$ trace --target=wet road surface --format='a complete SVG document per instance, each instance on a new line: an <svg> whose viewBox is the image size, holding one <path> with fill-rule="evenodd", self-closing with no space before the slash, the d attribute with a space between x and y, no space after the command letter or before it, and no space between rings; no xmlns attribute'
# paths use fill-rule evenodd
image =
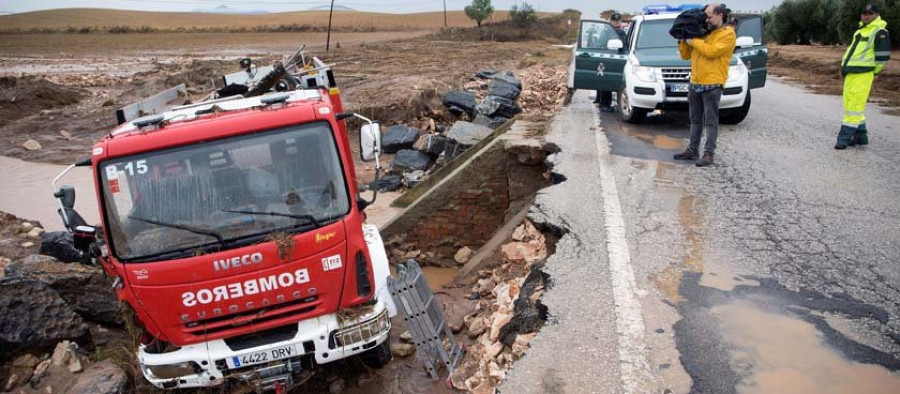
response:
<svg viewBox="0 0 900 394"><path fill-rule="evenodd" d="M542 192L530 216L535 221L567 231L547 265L554 287L545 294L552 319L532 343L533 349L513 369L501 391L508 392L887 393L900 393L900 173L900 118L887 115L871 104L867 112L872 145L840 151L832 150L841 114L840 97L814 95L771 79L767 88L756 90L750 116L738 126L722 125L715 167L703 169L671 158L686 146L689 125L685 113L649 118L641 125L623 124L616 114L599 113L582 91L554 122L547 139L561 146L553 169L568 180ZM612 194L603 173L613 176Z"/></svg>

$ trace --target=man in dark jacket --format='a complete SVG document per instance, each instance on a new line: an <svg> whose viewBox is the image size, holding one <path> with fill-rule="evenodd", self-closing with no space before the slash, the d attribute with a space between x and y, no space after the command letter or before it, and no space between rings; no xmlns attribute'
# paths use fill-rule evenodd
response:
<svg viewBox="0 0 900 394"><path fill-rule="evenodd" d="M599 91L598 89L595 102L600 104L600 110L606 112L613 112L612 103L612 91ZM622 16L618 13L613 13L610 18L610 24L615 30L620 40L625 44L626 38L626 33L622 28Z"/></svg>

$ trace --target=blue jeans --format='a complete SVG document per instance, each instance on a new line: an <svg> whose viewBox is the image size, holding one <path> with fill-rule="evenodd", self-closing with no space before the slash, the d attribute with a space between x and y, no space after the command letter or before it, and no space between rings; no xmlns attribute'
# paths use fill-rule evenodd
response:
<svg viewBox="0 0 900 394"><path fill-rule="evenodd" d="M688 150L695 153L699 153L699 147L704 125L707 131L707 136L704 148L703 153L713 155L715 154L717 137L719 132L719 107L723 90L719 87L701 92L695 92L692 88L689 92L688 97L691 127L690 140Z"/></svg>

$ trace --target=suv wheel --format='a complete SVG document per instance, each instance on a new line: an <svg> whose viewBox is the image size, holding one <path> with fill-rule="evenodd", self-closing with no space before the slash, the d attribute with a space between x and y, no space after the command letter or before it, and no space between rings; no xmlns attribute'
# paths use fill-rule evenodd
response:
<svg viewBox="0 0 900 394"><path fill-rule="evenodd" d="M362 363L368 367L375 369L380 369L389 363L392 359L392 354L390 348L390 338L378 346L358 355Z"/></svg>
<svg viewBox="0 0 900 394"><path fill-rule="evenodd" d="M738 124L744 120L748 115L751 104L751 95L749 89L742 106L737 108L729 109L721 111L720 118L720 123L725 124L733 125Z"/></svg>
<svg viewBox="0 0 900 394"><path fill-rule="evenodd" d="M622 120L629 123L639 123L643 121L649 111L646 109L633 107L630 100L630 97L627 92L627 86L623 86L620 90L618 96L618 106Z"/></svg>

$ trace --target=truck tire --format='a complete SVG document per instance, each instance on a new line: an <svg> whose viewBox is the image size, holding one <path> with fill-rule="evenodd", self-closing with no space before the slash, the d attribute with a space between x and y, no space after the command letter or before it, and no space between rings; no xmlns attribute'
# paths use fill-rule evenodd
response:
<svg viewBox="0 0 900 394"><path fill-rule="evenodd" d="M720 116L720 123L724 124L735 125L743 121L747 116L749 112L751 104L751 95L749 89L742 106L737 108L722 110Z"/></svg>
<svg viewBox="0 0 900 394"><path fill-rule="evenodd" d="M639 123L643 121L649 111L648 109L634 107L631 105L630 98L627 93L627 86L623 86L618 93L618 104L620 115L622 120L628 123Z"/></svg>
<svg viewBox="0 0 900 394"><path fill-rule="evenodd" d="M358 355L361 362L368 367L375 369L380 369L389 363L392 359L392 354L390 348L390 340L388 339L378 346Z"/></svg>

